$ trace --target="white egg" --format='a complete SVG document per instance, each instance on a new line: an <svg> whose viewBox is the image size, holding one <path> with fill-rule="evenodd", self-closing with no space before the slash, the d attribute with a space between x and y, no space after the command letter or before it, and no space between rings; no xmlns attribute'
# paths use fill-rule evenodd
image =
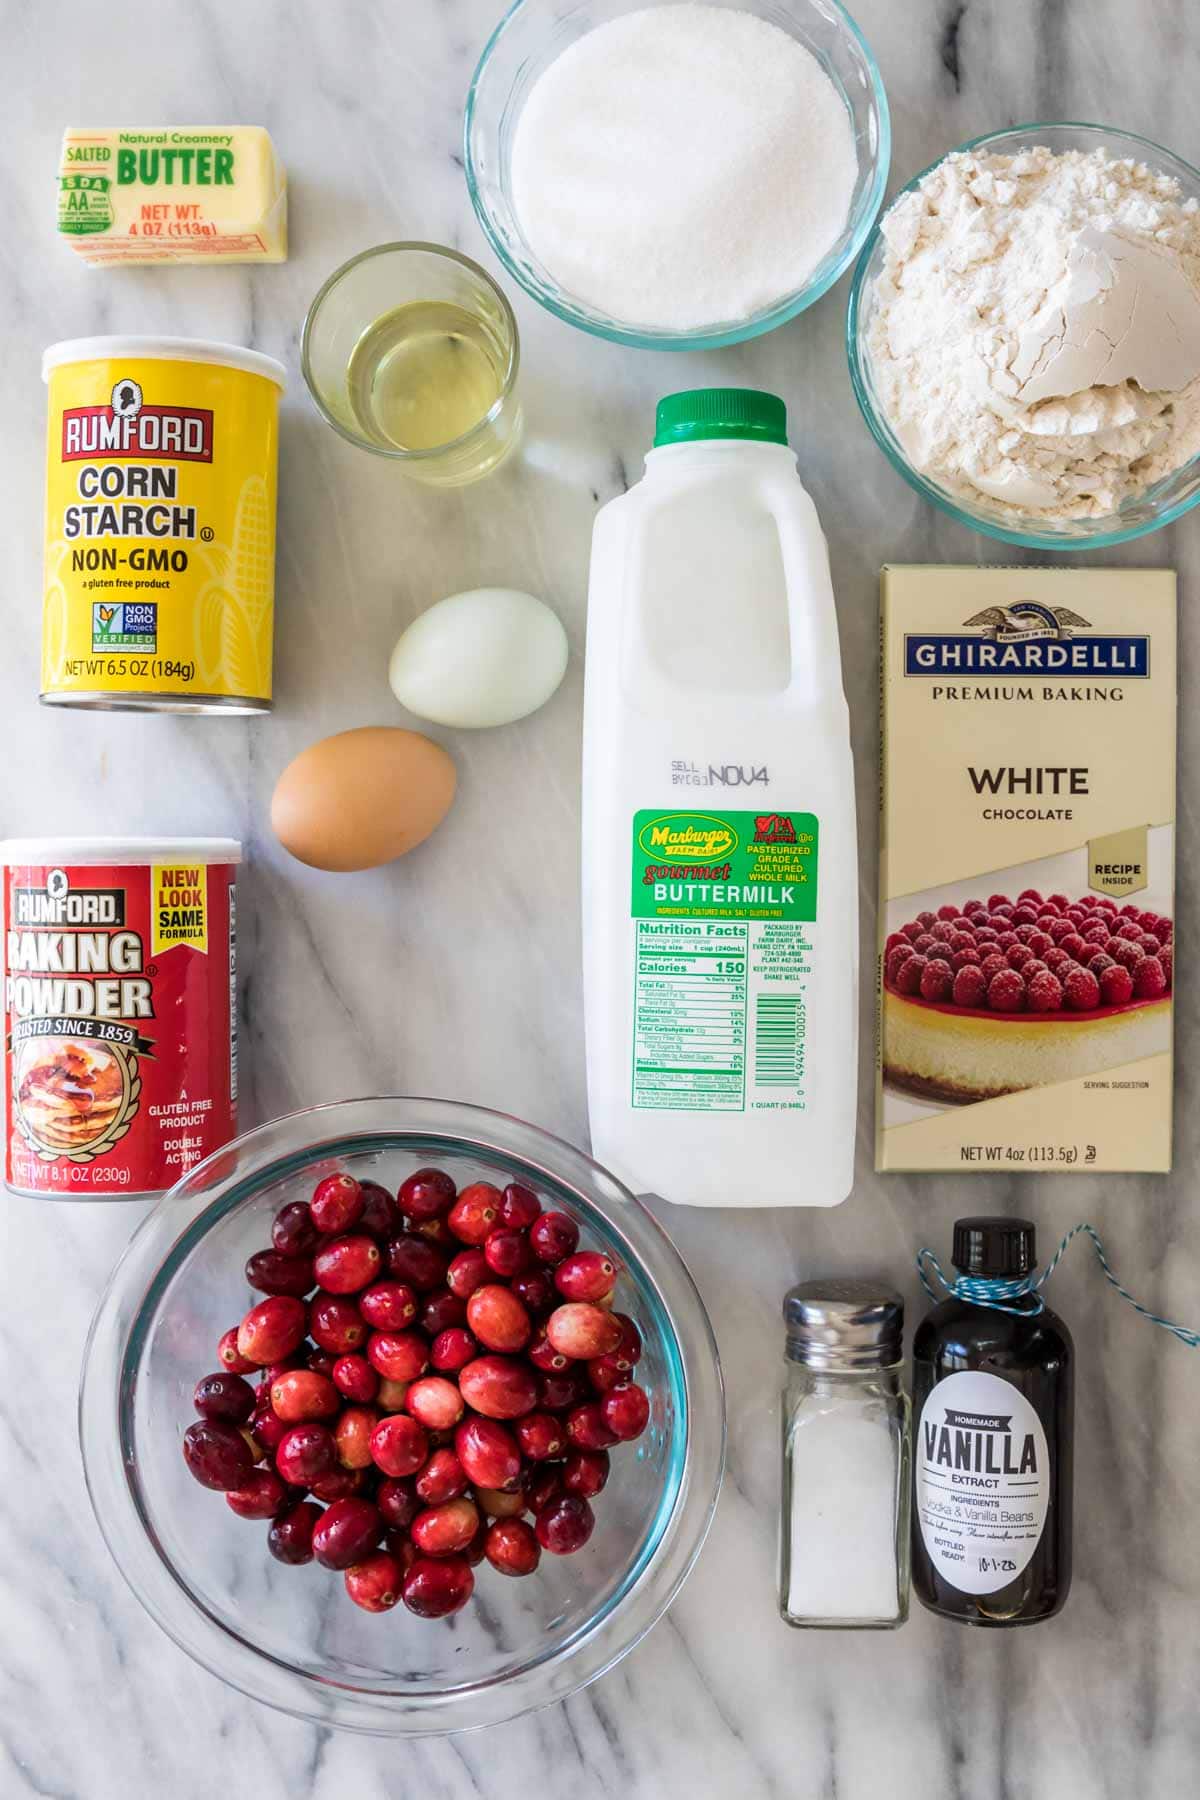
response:
<svg viewBox="0 0 1200 1800"><path fill-rule="evenodd" d="M400 703L418 717L453 727L480 728L507 724L539 709L559 687L568 662L568 643L562 623L548 605L528 594L504 588L482 588L449 596L433 605L410 625L394 646L389 665L389 684Z"/></svg>

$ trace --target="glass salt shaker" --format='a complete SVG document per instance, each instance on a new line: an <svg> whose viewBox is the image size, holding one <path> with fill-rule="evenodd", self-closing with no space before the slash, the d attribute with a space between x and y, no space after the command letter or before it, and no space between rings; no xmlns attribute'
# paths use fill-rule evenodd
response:
<svg viewBox="0 0 1200 1800"><path fill-rule="evenodd" d="M797 1284L785 1297L787 1375L783 1395L783 1468L779 1574L780 1609L786 1624L811 1628L892 1628L907 1620L909 1600L910 1402L902 1380L903 1299L881 1282L830 1279Z"/></svg>

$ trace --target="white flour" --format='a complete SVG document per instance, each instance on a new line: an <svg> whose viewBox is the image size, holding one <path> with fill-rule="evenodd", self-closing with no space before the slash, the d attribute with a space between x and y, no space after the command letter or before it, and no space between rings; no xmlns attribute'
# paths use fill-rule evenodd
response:
<svg viewBox="0 0 1200 1800"><path fill-rule="evenodd" d="M516 124L511 169L514 208L530 247L559 286L620 321L660 329L686 329L746 319L800 286L836 241L848 213L858 167L849 115L838 91L812 55L781 29L753 15L700 4L680 4L638 11L599 26L578 39L537 79Z"/></svg>
<svg viewBox="0 0 1200 1800"><path fill-rule="evenodd" d="M916 469L975 503L983 496L1016 515L1056 519L1103 516L1200 452L1200 212L1168 176L1099 151L1060 154L1039 146L1016 156L952 154L892 209L882 225L888 251L867 318L867 349L881 406Z"/></svg>

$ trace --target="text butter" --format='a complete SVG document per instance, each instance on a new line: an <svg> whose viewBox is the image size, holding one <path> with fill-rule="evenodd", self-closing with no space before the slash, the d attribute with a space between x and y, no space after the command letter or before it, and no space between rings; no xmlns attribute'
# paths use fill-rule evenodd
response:
<svg viewBox="0 0 1200 1800"><path fill-rule="evenodd" d="M64 135L59 168L57 229L61 237L89 264L204 261L283 262L287 255L286 175L267 132L259 127L193 127L143 130L109 129L68 129Z"/></svg>
<svg viewBox="0 0 1200 1800"><path fill-rule="evenodd" d="M887 1170L983 1169L998 1173L1166 1171L1171 1163L1176 659L1175 579L1168 571L947 567L884 570L882 653L883 726L877 1167Z"/></svg>

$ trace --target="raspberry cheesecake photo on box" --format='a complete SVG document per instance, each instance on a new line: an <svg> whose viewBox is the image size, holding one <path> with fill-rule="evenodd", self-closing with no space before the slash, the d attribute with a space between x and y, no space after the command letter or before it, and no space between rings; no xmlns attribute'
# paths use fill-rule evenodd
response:
<svg viewBox="0 0 1200 1800"><path fill-rule="evenodd" d="M949 900L936 894L891 902L882 960L882 1073L884 1089L943 1107L981 1101L1111 1070L1170 1050L1173 978L1173 920L1143 894L1121 902L1080 885L1062 892L1017 881L976 884L978 892Z"/></svg>

